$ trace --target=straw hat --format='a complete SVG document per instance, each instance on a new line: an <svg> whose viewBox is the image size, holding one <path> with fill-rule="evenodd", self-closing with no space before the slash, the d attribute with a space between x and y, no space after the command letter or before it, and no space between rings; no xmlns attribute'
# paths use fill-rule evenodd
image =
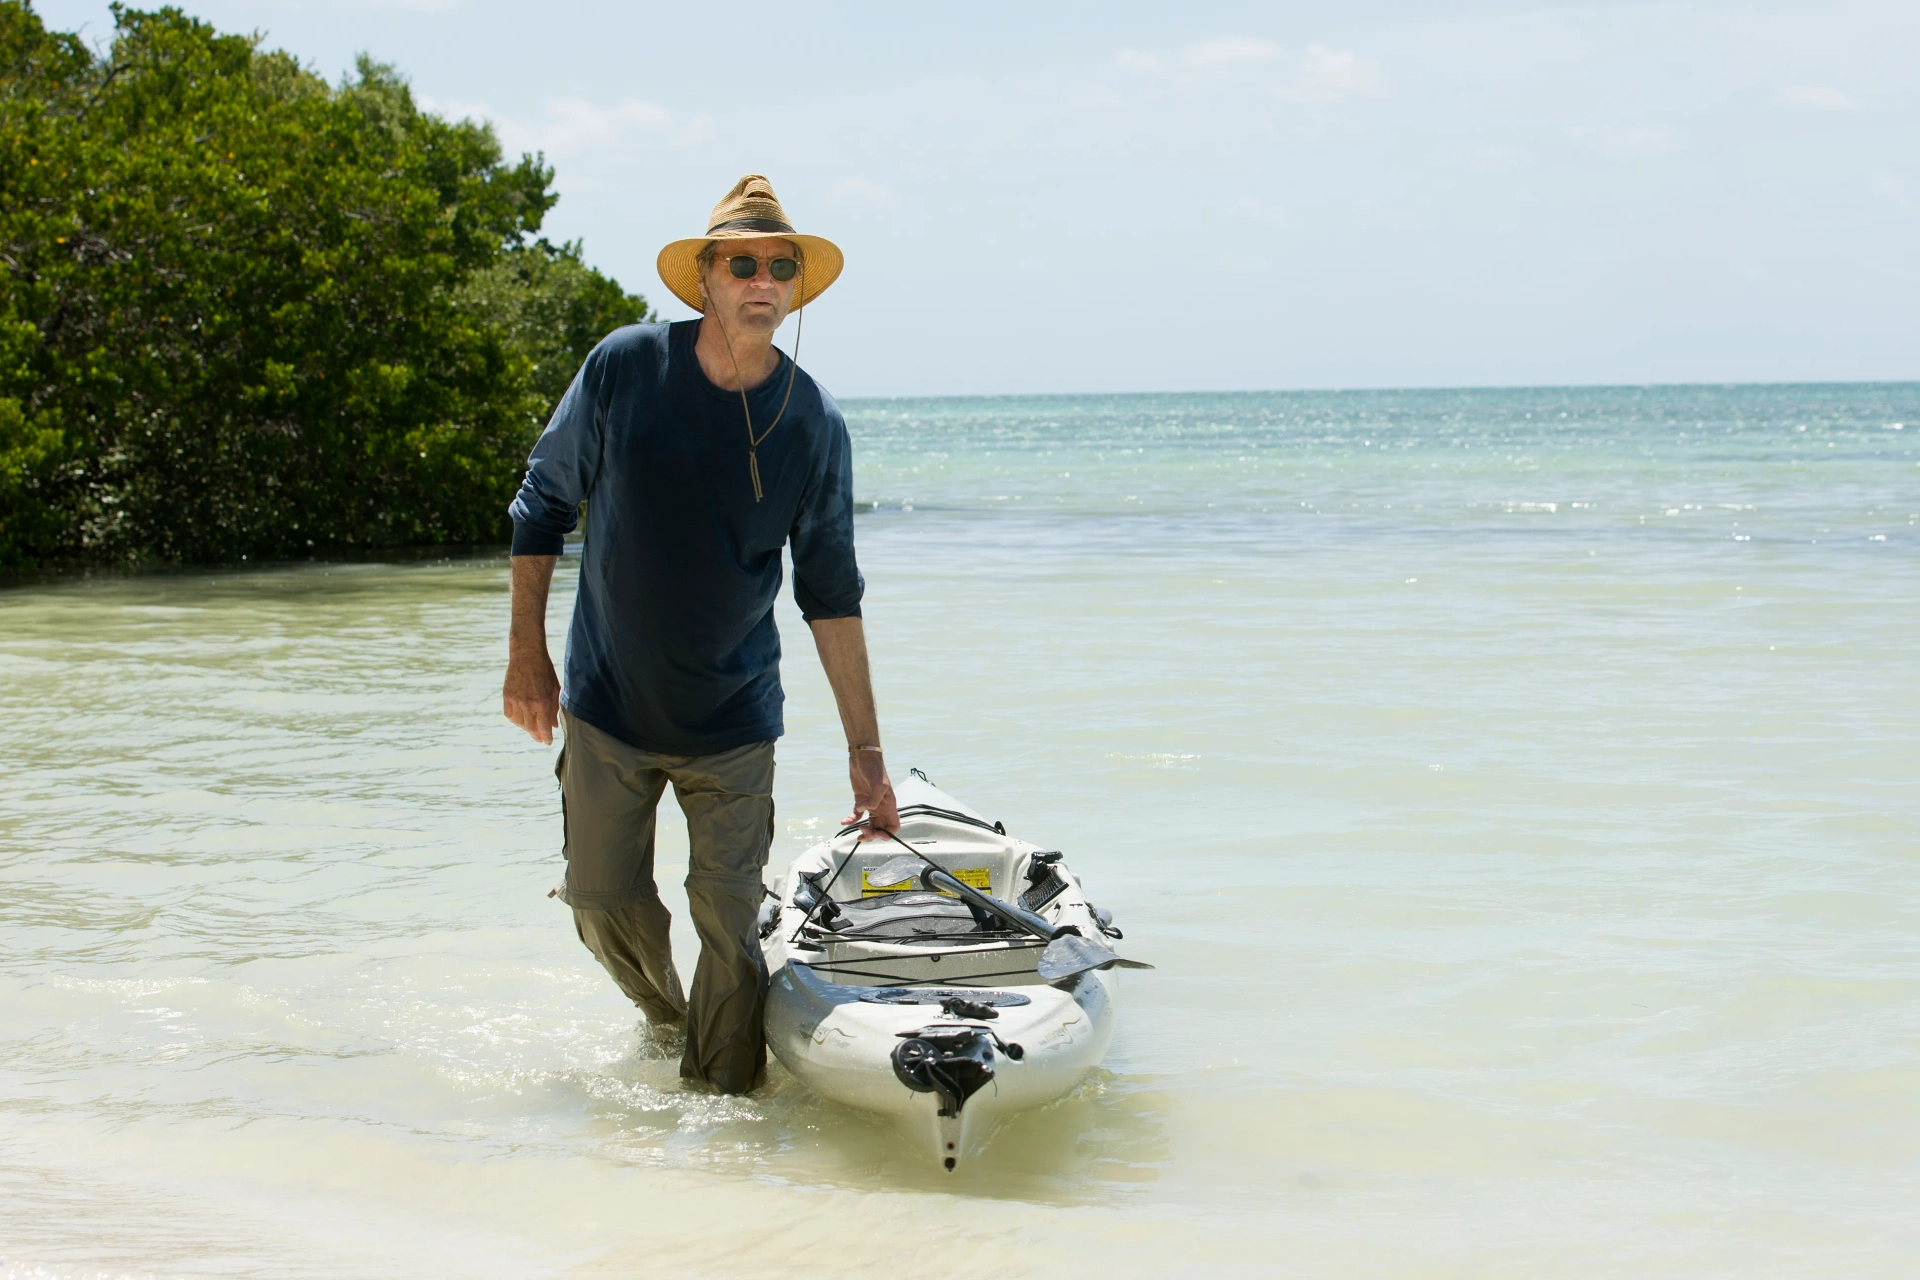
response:
<svg viewBox="0 0 1920 1280"><path fill-rule="evenodd" d="M824 238L796 233L767 180L762 174L742 177L712 211L706 236L673 241L662 249L656 262L659 275L672 294L691 308L705 312L700 292L698 258L709 242L777 236L795 243L803 262L792 310L797 311L826 290L843 270L844 258L840 248Z"/></svg>

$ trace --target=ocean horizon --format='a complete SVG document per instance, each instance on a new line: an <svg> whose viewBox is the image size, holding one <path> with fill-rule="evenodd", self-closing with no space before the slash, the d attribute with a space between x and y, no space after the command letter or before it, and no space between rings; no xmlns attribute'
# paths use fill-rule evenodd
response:
<svg viewBox="0 0 1920 1280"><path fill-rule="evenodd" d="M1894 378L1890 379L1791 379L1775 381L1733 380L1649 381L1605 381L1562 383L1513 382L1509 383L1399 384L1266 387L1221 387L1190 389L1139 389L1123 391L1024 391L949 393L858 394L839 398L843 404L885 401L984 400L1112 397L1268 396L1336 394L1452 393L1544 391L1649 391L1813 389L1841 387L1870 388L1898 388L1920 386L1920 379Z"/></svg>

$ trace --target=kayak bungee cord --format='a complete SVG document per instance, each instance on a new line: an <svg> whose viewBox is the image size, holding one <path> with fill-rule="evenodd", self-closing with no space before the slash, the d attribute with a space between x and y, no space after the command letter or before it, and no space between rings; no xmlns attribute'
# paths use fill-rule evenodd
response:
<svg viewBox="0 0 1920 1280"><path fill-rule="evenodd" d="M830 901L830 891L858 849L858 841L849 849L834 872L823 887L817 885L818 895L795 931L788 939L790 945L797 942L806 928L811 924L814 913L818 911L822 904ZM801 880L805 882L805 876L800 876Z"/></svg>
<svg viewBox="0 0 1920 1280"><path fill-rule="evenodd" d="M920 882L928 889L940 888L977 907L1002 919L1006 923L1047 943L1036 970L1048 984L1060 984L1084 972L1118 967L1151 969L1153 965L1121 957L1104 944L1090 940L1073 924L1056 925L1031 912L1002 902L962 882L921 851L901 840L897 834L885 833L911 855L885 864L876 874L887 881L919 864L926 864Z"/></svg>
<svg viewBox="0 0 1920 1280"><path fill-rule="evenodd" d="M811 924L814 913L825 903L830 901L830 891L860 846L857 840L849 849L824 886L816 885L818 896L795 931L788 939L790 945L797 942L806 928ZM840 836L869 825L864 820L842 830ZM799 346L796 341L796 353ZM802 881L807 880L803 874Z"/></svg>
<svg viewBox="0 0 1920 1280"><path fill-rule="evenodd" d="M881 988L887 988L928 985L928 979L920 977L901 978L897 975L877 973L828 965L815 965L808 963L807 967L818 973L842 973L857 977L873 978L886 980L863 984ZM978 980L990 978L1023 976L1035 972L1031 967L1017 970L993 971L943 980L941 985L949 987L963 987Z"/></svg>
<svg viewBox="0 0 1920 1280"><path fill-rule="evenodd" d="M1052 923L1030 911L1003 902L968 885L891 830L881 832L903 848L909 856L892 860L873 873L889 884L921 863L926 867L919 875L924 888L948 893L1046 944L1035 970L1044 981L1056 986L1089 971L1118 967L1148 969L1154 968L1145 962L1123 958L1101 942L1090 940L1077 925ZM860 843L857 838L823 889L817 880L800 879L814 887L818 895L788 943L796 944L844 870ZM871 813L864 824L870 832L874 829Z"/></svg>

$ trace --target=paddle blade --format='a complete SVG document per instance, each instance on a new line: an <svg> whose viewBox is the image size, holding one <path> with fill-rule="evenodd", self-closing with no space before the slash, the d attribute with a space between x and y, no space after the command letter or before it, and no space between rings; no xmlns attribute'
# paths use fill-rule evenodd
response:
<svg viewBox="0 0 1920 1280"><path fill-rule="evenodd" d="M1064 934L1050 942L1042 954L1036 969L1044 981L1055 983L1089 970L1102 970L1114 967L1149 969L1154 967L1143 962L1122 958L1104 946L1078 935Z"/></svg>

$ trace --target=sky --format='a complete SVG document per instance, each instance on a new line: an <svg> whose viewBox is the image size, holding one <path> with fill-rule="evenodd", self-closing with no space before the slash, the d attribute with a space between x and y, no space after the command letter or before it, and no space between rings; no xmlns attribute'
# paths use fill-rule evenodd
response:
<svg viewBox="0 0 1920 1280"><path fill-rule="evenodd" d="M227 31L255 31L335 81L362 51L398 66L433 110L491 120L508 152L542 151L557 173L550 234L584 241L586 257L675 320L692 315L661 287L653 263L662 243L703 232L711 206L745 172L768 174L798 229L835 240L849 259L844 277L808 311L801 362L838 396L1693 382L1920 379L1920 5L1912 1L1547 4L1509 0L1220 3L690 4L412 0L185 0L183 8ZM39 0L48 25L107 39L112 16L92 0Z"/></svg>

